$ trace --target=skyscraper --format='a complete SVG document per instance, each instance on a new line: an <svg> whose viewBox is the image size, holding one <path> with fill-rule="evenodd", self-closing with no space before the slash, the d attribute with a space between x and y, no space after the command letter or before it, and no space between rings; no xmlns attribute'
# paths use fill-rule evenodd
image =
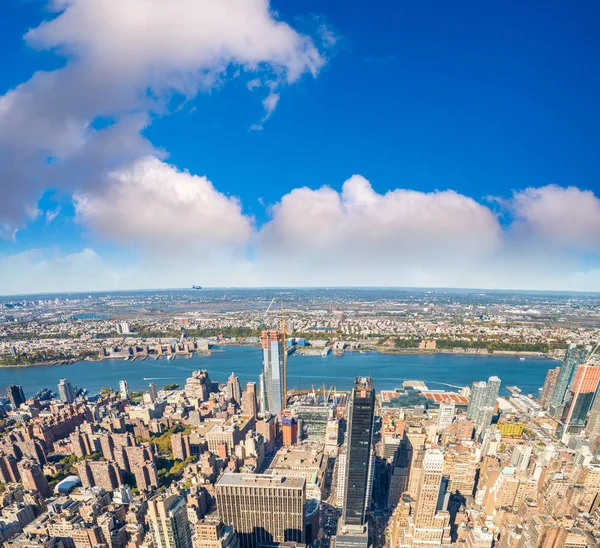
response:
<svg viewBox="0 0 600 548"><path fill-rule="evenodd" d="M438 510L444 465L444 454L440 449L435 448L426 450L423 460L416 499L414 502L408 499L412 510L402 533L403 539L401 545L414 547L423 546L445 546L450 544L450 537L449 516L448 512Z"/></svg>
<svg viewBox="0 0 600 548"><path fill-rule="evenodd" d="M467 418L474 420L476 419L480 409L483 405L483 402L485 398L486 388L486 383L483 381L473 382L468 408L467 409Z"/></svg>
<svg viewBox="0 0 600 548"><path fill-rule="evenodd" d="M582 430L585 424L587 415L591 408L600 379L600 366L579 364L576 369L571 382L565 402L561 423L559 430L559 435L569 432L578 432Z"/></svg>
<svg viewBox="0 0 600 548"><path fill-rule="evenodd" d="M149 500L148 505L149 524L155 548L193 548L192 540L185 499L179 495L168 494Z"/></svg>
<svg viewBox="0 0 600 548"><path fill-rule="evenodd" d="M448 403L441 403L439 407L437 428L439 432L443 431L446 428L451 425L454 419L455 411L455 402L450 402Z"/></svg>
<svg viewBox="0 0 600 548"><path fill-rule="evenodd" d="M249 382L247 385L245 390L242 395L242 416L250 416L256 419L258 412L258 406L256 388L256 382Z"/></svg>
<svg viewBox="0 0 600 548"><path fill-rule="evenodd" d="M152 404L156 402L158 398L158 392L155 384L153 383L149 383L149 393Z"/></svg>
<svg viewBox="0 0 600 548"><path fill-rule="evenodd" d="M231 375L228 379L227 386L227 393L229 398L234 401L237 405L241 405L241 389L240 385L239 378L235 376L233 371Z"/></svg>
<svg viewBox="0 0 600 548"><path fill-rule="evenodd" d="M344 499L342 519L344 525L355 526L362 526L365 522L365 517L368 501L369 473L372 448L375 396L372 379L368 377L357 377L350 397L348 414L346 464L346 485L344 491Z"/></svg>
<svg viewBox="0 0 600 548"><path fill-rule="evenodd" d="M302 543L304 539L304 527L306 492L306 479L298 476L292 477L251 474L224 473L215 485L217 506L220 518L225 524L232 525L239 537L241 548L252 548L260 544L275 544L289 541Z"/></svg>
<svg viewBox="0 0 600 548"><path fill-rule="evenodd" d="M120 395L122 399L127 400L130 398L130 394L128 382L127 380L123 380L119 381L119 387Z"/></svg>
<svg viewBox="0 0 600 548"><path fill-rule="evenodd" d="M414 523L416 527L427 528L433 527L434 523L441 484L444 461L444 455L442 451L438 449L430 449L425 452L415 508L414 517Z"/></svg>
<svg viewBox="0 0 600 548"><path fill-rule="evenodd" d="M8 397L10 402L13 409L18 409L22 403L26 402L23 390L21 386L16 384L8 387L7 392Z"/></svg>
<svg viewBox="0 0 600 548"><path fill-rule="evenodd" d="M64 379L60 379L58 386L58 392L60 400L64 403L72 403L74 400L74 392L73 388L71 384L67 379L63 378Z"/></svg>
<svg viewBox="0 0 600 548"><path fill-rule="evenodd" d="M546 375L545 380L540 397L540 405L545 409L547 409L551 403L556 384L560 370L560 366L552 369L549 369Z"/></svg>
<svg viewBox="0 0 600 548"><path fill-rule="evenodd" d="M261 410L263 413L268 412L279 415L284 407L284 347L283 335L280 331L274 330L272 331L263 331L261 340L263 355L263 368L260 378L261 400Z"/></svg>
<svg viewBox="0 0 600 548"><path fill-rule="evenodd" d="M497 376L493 376L488 379L487 383L483 381L473 383L472 393L467 411L467 417L473 420L476 425L481 428L485 428L491 424L494 410L501 385L501 380Z"/></svg>
<svg viewBox="0 0 600 548"><path fill-rule="evenodd" d="M592 346L579 347L575 344L569 344L567 349L557 377L555 388L551 398L550 407L552 414L556 417L560 417L564 408L565 401L567 397L568 388L574 371L577 365L585 362L591 354L592 350Z"/></svg>

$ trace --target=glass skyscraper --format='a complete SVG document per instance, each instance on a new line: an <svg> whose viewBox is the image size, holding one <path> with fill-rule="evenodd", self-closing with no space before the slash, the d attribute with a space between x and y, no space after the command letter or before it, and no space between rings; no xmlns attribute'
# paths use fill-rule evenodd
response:
<svg viewBox="0 0 600 548"><path fill-rule="evenodd" d="M568 396L568 388L575 369L577 365L585 362L592 353L592 346L579 347L575 344L569 344L563 362L560 367L554 391L552 397L550 406L552 414L556 417L561 415Z"/></svg>
<svg viewBox="0 0 600 548"><path fill-rule="evenodd" d="M476 425L485 428L491 424L494 410L501 384L501 380L496 376L491 376L487 382L483 381L473 383L469 405L467 411L467 417L473 420Z"/></svg>
<svg viewBox="0 0 600 548"><path fill-rule="evenodd" d="M279 415L285 406L284 401L284 351L283 336L281 332L276 330L262 332L261 343L263 355L263 363L262 372L260 376L260 393L261 410L263 413L268 412Z"/></svg>
<svg viewBox="0 0 600 548"><path fill-rule="evenodd" d="M362 526L365 522L365 518L369 497L369 477L372 448L375 401L375 393L371 377L356 377L349 403L347 433L346 484L344 490L343 519L344 525L355 526Z"/></svg>

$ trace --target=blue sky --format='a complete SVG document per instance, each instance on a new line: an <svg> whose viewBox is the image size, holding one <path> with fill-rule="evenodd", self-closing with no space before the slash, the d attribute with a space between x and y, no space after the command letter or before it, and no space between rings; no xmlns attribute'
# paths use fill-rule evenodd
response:
<svg viewBox="0 0 600 548"><path fill-rule="evenodd" d="M0 8L0 171L4 203L0 213L0 293L208 285L398 285L591 290L600 290L599 116L600 77L597 3L509 2L499 5L477 2L446 3L364 2L232 0L174 0L159 14L154 0L125 0L115 10L113 1L59 0L55 2L6 0Z"/></svg>

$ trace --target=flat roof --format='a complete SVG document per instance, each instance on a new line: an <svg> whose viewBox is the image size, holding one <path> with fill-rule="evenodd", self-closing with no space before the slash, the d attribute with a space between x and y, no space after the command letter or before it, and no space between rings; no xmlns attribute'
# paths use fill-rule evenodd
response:
<svg viewBox="0 0 600 548"><path fill-rule="evenodd" d="M304 487L306 483L306 478L297 476L283 476L262 474L226 473L217 481L217 485L226 486L253 487L254 486L280 488L298 489Z"/></svg>

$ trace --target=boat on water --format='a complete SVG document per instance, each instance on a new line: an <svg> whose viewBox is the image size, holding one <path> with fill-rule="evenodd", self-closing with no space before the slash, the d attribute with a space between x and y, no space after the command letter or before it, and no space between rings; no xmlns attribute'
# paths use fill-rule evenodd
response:
<svg viewBox="0 0 600 548"><path fill-rule="evenodd" d="M344 356L345 352L344 350L335 350L333 354L335 358L336 357L340 357Z"/></svg>
<svg viewBox="0 0 600 548"><path fill-rule="evenodd" d="M524 357L520 357L520 361L525 361L525 358Z"/></svg>
<svg viewBox="0 0 600 548"><path fill-rule="evenodd" d="M126 358L125 356L124 361L129 361L129 356L127 357Z"/></svg>

